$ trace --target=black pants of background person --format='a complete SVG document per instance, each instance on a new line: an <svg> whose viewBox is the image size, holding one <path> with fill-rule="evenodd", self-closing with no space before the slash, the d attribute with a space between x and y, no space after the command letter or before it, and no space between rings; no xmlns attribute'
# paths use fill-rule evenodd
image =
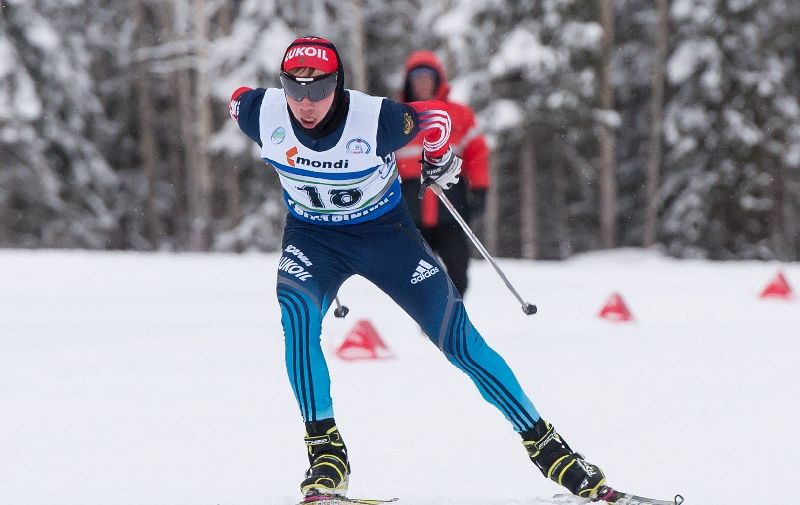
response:
<svg viewBox="0 0 800 505"><path fill-rule="evenodd" d="M470 250L467 237L457 223L441 223L435 227L424 227L420 228L423 237L442 260L450 277L459 293L463 298L468 286L468 278L467 273L470 256Z"/></svg>

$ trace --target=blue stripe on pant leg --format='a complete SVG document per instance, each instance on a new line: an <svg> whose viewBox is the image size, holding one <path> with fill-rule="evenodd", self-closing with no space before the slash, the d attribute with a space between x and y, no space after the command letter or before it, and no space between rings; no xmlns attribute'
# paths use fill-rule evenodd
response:
<svg viewBox="0 0 800 505"><path fill-rule="evenodd" d="M304 419L309 420L316 420L318 415L315 394L315 383L312 371L312 362L313 358L311 344L312 336L310 331L311 321L311 312L306 301L296 294L287 290L279 290L279 300L292 328L292 332L287 334L287 347L286 352L287 368L290 378L294 379L292 385ZM319 333L317 330L316 335L317 347L319 347ZM321 348L318 354L321 355Z"/></svg>
<svg viewBox="0 0 800 505"><path fill-rule="evenodd" d="M496 389L486 382L477 372L473 367L466 363L461 349L460 340L456 338L458 332L453 330L461 325L461 321L464 316L463 312L457 312L451 320L451 326L447 340L446 348L442 349L449 361L468 375L478 388L482 396L490 403L496 406L501 412L512 423L516 430L519 423L512 419L513 415L513 411L505 404L501 400Z"/></svg>
<svg viewBox="0 0 800 505"><path fill-rule="evenodd" d="M303 383L299 376L300 370L294 365L297 361L297 356L296 343L300 340L293 337L298 334L298 322L294 313L279 294L278 299L281 310L281 321L284 332L286 355L287 372L299 406L304 417L306 414L306 401L304 395L305 388L301 386L299 389L294 385ZM292 363L291 368L288 364Z"/></svg>
<svg viewBox="0 0 800 505"><path fill-rule="evenodd" d="M458 361L457 365L468 374L478 387L485 399L497 407L512 424L515 430L519 430L523 422L519 415L506 399L502 397L502 393L483 371L468 359L466 348L464 325L465 315L462 310L457 313L457 321L450 330L449 341L454 354L458 357Z"/></svg>
<svg viewBox="0 0 800 505"><path fill-rule="evenodd" d="M307 331L301 315L294 300L287 294L279 294L278 298L282 311L282 320L286 342L286 364L291 384L304 419L308 419L312 416L309 410L309 403L307 392L302 342L307 340Z"/></svg>
<svg viewBox="0 0 800 505"><path fill-rule="evenodd" d="M489 346L467 319L467 329L462 338L466 341L465 358L487 376L489 381L495 383L514 406L523 420L520 431L531 428L539 418L539 415L518 382L513 372L502 357Z"/></svg>
<svg viewBox="0 0 800 505"><path fill-rule="evenodd" d="M516 410L504 396L498 387L491 379L486 372L479 367L469 358L466 347L466 333L464 327L464 323L466 316L463 311L459 311L459 324L455 326L452 332L452 337L455 349L463 365L476 378L473 380L479 380L485 389L492 391L492 396L495 400L494 405L501 409L505 416L512 424L515 430L519 430L524 421Z"/></svg>
<svg viewBox="0 0 800 505"><path fill-rule="evenodd" d="M292 326L294 334L300 338L295 338L292 347L292 360L295 370L293 375L296 381L299 369L299 384L302 394L301 409L305 418L315 418L313 381L310 366L310 356L308 345L310 339L308 326L309 314L307 304L302 300L295 299L290 292L279 295L279 299L292 319Z"/></svg>
<svg viewBox="0 0 800 505"><path fill-rule="evenodd" d="M330 394L330 377L321 347L320 335L321 331L321 316L318 305L304 293L280 281L277 290L282 312L282 321L286 342L286 365L289 378L304 420L311 421L334 417Z"/></svg>
<svg viewBox="0 0 800 505"><path fill-rule="evenodd" d="M523 431L533 426L540 416L528 398L508 365L495 351L488 346L467 317L462 304L458 302L455 313L458 317L454 318L448 337L448 348L442 350L449 354L453 352L457 357L456 365L470 376L479 388L485 387L487 391L481 390L484 398L501 410L517 431Z"/></svg>

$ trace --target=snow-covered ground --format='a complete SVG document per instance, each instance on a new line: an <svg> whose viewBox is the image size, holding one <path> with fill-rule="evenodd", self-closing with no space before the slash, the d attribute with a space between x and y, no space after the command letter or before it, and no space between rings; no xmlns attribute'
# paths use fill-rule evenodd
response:
<svg viewBox="0 0 800 505"><path fill-rule="evenodd" d="M297 486L306 463L302 424L284 373L282 336L274 290L276 255L186 255L0 251L0 505L288 505L297 499ZM584 255L563 263L501 261L509 277L540 312L527 318L484 261L473 265L467 306L472 319L490 344L507 358L542 414L555 424L572 446L605 469L610 483L621 489L667 499L680 491L689 505L780 504L796 491L800 461L800 363L800 301L759 301L757 294L781 267L795 288L800 287L800 264L680 262L635 250ZM400 505L518 505L539 503L561 490L534 470L511 427L420 333L416 325L375 288L358 277L347 282L339 295L352 311L346 320L325 319L324 344L331 350L360 319L370 319L396 356L391 360L345 363L329 353L337 420L352 457L351 496L401 497ZM609 323L595 316L611 292L620 291L637 319L633 324Z"/></svg>

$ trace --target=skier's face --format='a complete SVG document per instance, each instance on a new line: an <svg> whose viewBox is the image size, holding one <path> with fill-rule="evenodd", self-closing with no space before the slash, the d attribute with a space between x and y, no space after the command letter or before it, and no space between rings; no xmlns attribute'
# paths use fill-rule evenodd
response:
<svg viewBox="0 0 800 505"><path fill-rule="evenodd" d="M326 116L333 103L335 93L331 93L330 95L318 101L311 101L307 96L301 100L297 100L291 97L287 93L286 97L287 103L295 119L300 122L303 127L307 129L312 129ZM320 70L313 69L313 72L309 72L303 73L302 77L316 77L325 74Z"/></svg>

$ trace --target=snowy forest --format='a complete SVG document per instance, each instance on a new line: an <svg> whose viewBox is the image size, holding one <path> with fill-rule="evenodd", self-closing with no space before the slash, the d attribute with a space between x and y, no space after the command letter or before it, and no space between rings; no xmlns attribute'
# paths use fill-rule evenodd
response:
<svg viewBox="0 0 800 505"><path fill-rule="evenodd" d="M800 2L793 0L357 0L0 0L0 247L178 251L269 251L278 247L285 213L277 177L259 158L257 149L227 116L228 98L237 86L277 87L280 57L294 37L315 33L336 43L346 65L347 87L396 99L402 83L404 61L411 51L430 48L443 60L453 87L451 98L473 106L490 145L492 183L484 217L472 224L491 252L508 257L563 259L582 251L615 247L654 247L674 257L800 260Z"/></svg>

